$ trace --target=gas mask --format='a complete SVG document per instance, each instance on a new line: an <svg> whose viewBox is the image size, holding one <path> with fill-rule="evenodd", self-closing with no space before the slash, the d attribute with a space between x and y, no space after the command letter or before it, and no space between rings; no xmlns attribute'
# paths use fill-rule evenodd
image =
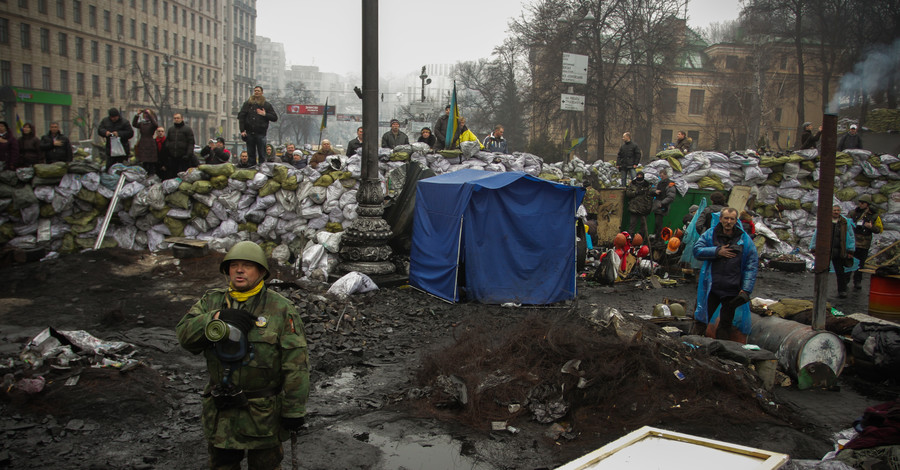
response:
<svg viewBox="0 0 900 470"><path fill-rule="evenodd" d="M221 310L220 318L209 322L204 331L206 338L213 343L215 354L223 368L223 375L222 382L213 387L211 394L218 409L226 409L240 407L247 405L247 399L241 388L232 382L232 373L241 366L247 364L254 356L253 348L247 337L248 325L252 325L249 312L233 309Z"/></svg>

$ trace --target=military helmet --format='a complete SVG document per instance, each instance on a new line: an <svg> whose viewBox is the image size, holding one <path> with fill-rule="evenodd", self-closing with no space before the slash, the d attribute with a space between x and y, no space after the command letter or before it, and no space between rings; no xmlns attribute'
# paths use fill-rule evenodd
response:
<svg viewBox="0 0 900 470"><path fill-rule="evenodd" d="M263 250L259 245L251 241L243 241L234 245L229 251L220 265L220 272L227 275L230 261L237 260L251 261L256 263L262 267L265 271L264 279L268 279L270 274L267 259Z"/></svg>
<svg viewBox="0 0 900 470"><path fill-rule="evenodd" d="M873 200L871 195L869 194L864 194L859 197L858 202L864 202L870 205L872 204Z"/></svg>
<svg viewBox="0 0 900 470"><path fill-rule="evenodd" d="M685 310L684 306L678 303L673 303L668 305L671 312L672 316L679 317L684 317L685 315Z"/></svg>

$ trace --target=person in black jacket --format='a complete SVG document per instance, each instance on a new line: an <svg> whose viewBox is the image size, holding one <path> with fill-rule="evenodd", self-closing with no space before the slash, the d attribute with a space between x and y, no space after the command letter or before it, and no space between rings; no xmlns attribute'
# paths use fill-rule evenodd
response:
<svg viewBox="0 0 900 470"><path fill-rule="evenodd" d="M432 133L430 128L425 127L420 131L420 135L417 141L425 143L433 150L437 144L437 139Z"/></svg>
<svg viewBox="0 0 900 470"><path fill-rule="evenodd" d="M173 178L180 172L185 171L189 168L195 165L195 157L194 153L195 141L195 137L192 129L184 121L182 114L176 112L173 116L173 124L167 131L166 139L164 144L166 149L168 163L166 173L169 178Z"/></svg>
<svg viewBox="0 0 900 470"><path fill-rule="evenodd" d="M51 163L59 161L69 162L72 161L73 155L72 147L69 138L62 134L58 122L51 122L49 133L41 138L40 147L44 155L44 159L45 163Z"/></svg>
<svg viewBox="0 0 900 470"><path fill-rule="evenodd" d="M862 149L863 145L861 137L858 133L856 124L850 126L848 133L843 135L840 140L838 144L837 150L842 151L846 149Z"/></svg>
<svg viewBox="0 0 900 470"><path fill-rule="evenodd" d="M244 103L238 115L239 127L242 137L247 142L249 162L254 167L257 163L257 155L261 160L265 158L266 135L268 130L269 122L275 122L278 118L271 103L267 102L263 94L262 86L256 86L253 91L253 95Z"/></svg>
<svg viewBox="0 0 900 470"><path fill-rule="evenodd" d="M362 148L363 144L363 127L358 127L357 132L357 137L352 140L348 143L346 152L346 156L350 157L356 154L358 149Z"/></svg>
<svg viewBox="0 0 900 470"><path fill-rule="evenodd" d="M451 106L447 105L444 112L433 125L432 132L436 139L435 150L440 150L444 149L446 142L445 143L450 110L451 110Z"/></svg>
<svg viewBox="0 0 900 470"><path fill-rule="evenodd" d="M217 164L228 163L230 160L230 154L225 148L225 139L220 137L215 140L210 140L207 146L201 150L201 156L204 157L206 164Z"/></svg>
<svg viewBox="0 0 900 470"><path fill-rule="evenodd" d="M632 141L630 132L625 132L622 137L623 143L618 152L616 165L621 174L622 182L622 187L626 186L630 178L632 179L636 177L636 169L640 162L642 154L639 148Z"/></svg>
<svg viewBox="0 0 900 470"><path fill-rule="evenodd" d="M805 122L803 125L803 131L801 135L799 140L801 144L800 149L811 149L816 148L822 131L822 126L819 126L818 131L814 135L812 132L812 122Z"/></svg>
<svg viewBox="0 0 900 470"><path fill-rule="evenodd" d="M643 172L637 172L635 179L631 181L631 185L626 189L626 198L629 200L628 207L630 214L630 224L629 233L641 233L645 240L649 240L648 236L649 232L648 228L647 217L651 212L653 197L651 193L651 183L645 179ZM636 232L639 228L643 228L640 232Z"/></svg>
<svg viewBox="0 0 900 470"><path fill-rule="evenodd" d="M129 141L134 135L134 131L131 125L128 121L121 118L118 108L110 108L108 111L108 117L103 119L98 128L98 135L106 139L106 151L107 159L105 168L108 170L114 163L123 163L128 157L130 153L130 146ZM110 156L111 138L118 137L124 150L125 156Z"/></svg>

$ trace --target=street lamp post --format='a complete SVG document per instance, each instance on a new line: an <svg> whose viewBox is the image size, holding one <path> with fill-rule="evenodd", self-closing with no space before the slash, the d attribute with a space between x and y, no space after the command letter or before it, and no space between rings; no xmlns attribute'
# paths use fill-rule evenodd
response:
<svg viewBox="0 0 900 470"><path fill-rule="evenodd" d="M425 102L425 86L432 83L432 79L427 77L429 76L425 72L427 66L422 66L421 73L419 77L422 81L421 90L421 102Z"/></svg>
<svg viewBox="0 0 900 470"><path fill-rule="evenodd" d="M164 93L161 109L162 119L165 124L168 120L170 112L169 99L169 95L170 91L169 86L169 68L176 65L170 61L170 56L166 53L163 58L164 59L161 64L164 68L164 80L165 78Z"/></svg>

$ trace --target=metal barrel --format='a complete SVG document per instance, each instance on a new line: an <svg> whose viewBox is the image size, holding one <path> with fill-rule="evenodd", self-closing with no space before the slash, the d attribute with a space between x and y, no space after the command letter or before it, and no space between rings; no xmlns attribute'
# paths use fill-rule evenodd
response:
<svg viewBox="0 0 900 470"><path fill-rule="evenodd" d="M782 369L796 380L801 372L809 364L820 363L829 367L837 378L846 364L846 352L841 339L831 332L814 330L808 325L774 316L763 317L752 313L752 327L747 343L755 344L764 349L774 352Z"/></svg>

